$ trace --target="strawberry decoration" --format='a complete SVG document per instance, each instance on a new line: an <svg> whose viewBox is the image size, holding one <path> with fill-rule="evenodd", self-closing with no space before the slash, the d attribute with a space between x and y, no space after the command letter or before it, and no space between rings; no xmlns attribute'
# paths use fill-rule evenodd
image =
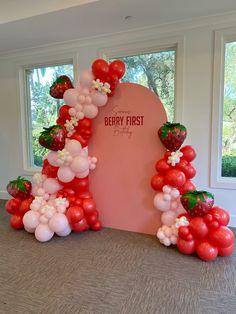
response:
<svg viewBox="0 0 236 314"><path fill-rule="evenodd" d="M202 217L206 215L211 209L214 203L214 196L210 193L206 191L189 191L184 194L183 194L181 198L181 202L186 211L193 217Z"/></svg>
<svg viewBox="0 0 236 314"><path fill-rule="evenodd" d="M73 85L69 77L65 75L61 75L63 76L58 77L55 82L54 82L50 88L50 95L54 98L59 99L63 99L64 92L68 89L73 88Z"/></svg>
<svg viewBox="0 0 236 314"><path fill-rule="evenodd" d="M48 149L55 151L56 151L64 149L66 136L64 127L60 125L54 125L48 128L44 128L44 131L42 131L40 137L39 136L39 141L40 145Z"/></svg>
<svg viewBox="0 0 236 314"><path fill-rule="evenodd" d="M15 198L18 198L22 200L30 197L32 186L31 182L28 180L24 178L19 176L16 180L13 180L9 182L7 186L7 190L10 195Z"/></svg>
<svg viewBox="0 0 236 314"><path fill-rule="evenodd" d="M161 141L166 148L172 152L176 151L180 148L184 141L187 135L187 131L185 126L180 124L181 123L174 123L166 122L158 131L158 135Z"/></svg>

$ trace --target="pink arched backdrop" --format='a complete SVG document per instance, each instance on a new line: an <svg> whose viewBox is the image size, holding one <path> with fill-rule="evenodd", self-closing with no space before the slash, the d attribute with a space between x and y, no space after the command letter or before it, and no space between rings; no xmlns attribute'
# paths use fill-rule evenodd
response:
<svg viewBox="0 0 236 314"><path fill-rule="evenodd" d="M150 185L150 180L155 171L154 167L155 161L163 156L165 150L158 138L157 131L162 124L167 120L165 109L157 96L148 89L140 85L131 83L121 83L117 89L115 95L111 98L106 106L100 109L98 117L94 120L93 131L94 132L89 147L89 155L98 157L98 164L96 169L90 176L90 183L91 189L97 204L103 226L119 229L150 234L155 234L160 224L160 213L153 206L153 198L155 194Z"/></svg>

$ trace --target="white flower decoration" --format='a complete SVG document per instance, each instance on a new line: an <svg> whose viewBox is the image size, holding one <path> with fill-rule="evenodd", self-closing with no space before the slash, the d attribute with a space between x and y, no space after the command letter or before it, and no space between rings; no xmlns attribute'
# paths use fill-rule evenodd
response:
<svg viewBox="0 0 236 314"><path fill-rule="evenodd" d="M65 149L62 149L64 150L58 151L57 156L57 161L60 166L65 165L65 166L70 164L71 163L73 158L72 157L69 152Z"/></svg>
<svg viewBox="0 0 236 314"><path fill-rule="evenodd" d="M183 216L179 218L176 218L176 222L175 224L176 228L179 228L181 226L188 226L189 224L189 222L185 216Z"/></svg>
<svg viewBox="0 0 236 314"><path fill-rule="evenodd" d="M111 93L110 84L106 82L107 83L104 83L102 88L101 89L102 92L108 94L106 93Z"/></svg>
<svg viewBox="0 0 236 314"><path fill-rule="evenodd" d="M171 154L168 158L167 163L170 164L172 165L170 166L175 166L176 164L180 162L180 158L183 156L183 153L178 150L174 152L171 152Z"/></svg>
<svg viewBox="0 0 236 314"><path fill-rule="evenodd" d="M102 91L103 83L99 80L101 79L95 79L97 80L93 80L92 83L92 88L98 90L98 91Z"/></svg>

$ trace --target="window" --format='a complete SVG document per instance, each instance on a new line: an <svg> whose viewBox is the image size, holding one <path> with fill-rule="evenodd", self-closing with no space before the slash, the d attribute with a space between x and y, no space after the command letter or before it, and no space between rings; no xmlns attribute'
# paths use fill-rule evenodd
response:
<svg viewBox="0 0 236 314"><path fill-rule="evenodd" d="M221 173L221 177L232 177L236 178L236 41L232 42L225 43L224 81L224 87L222 127L222 149L221 156L222 154Z"/></svg>
<svg viewBox="0 0 236 314"><path fill-rule="evenodd" d="M44 127L48 127L56 123L58 110L63 103L63 100L52 98L49 93L50 87L57 77L61 75L66 75L73 79L73 64L61 64L59 65L55 65L35 67L25 69L26 96L27 104L27 143L28 167L31 168L42 166L42 159L47 150L38 143L39 136Z"/></svg>
<svg viewBox="0 0 236 314"><path fill-rule="evenodd" d="M212 132L212 145L211 168L211 183L212 187L236 189L236 29L228 29L221 31L216 31L215 38L214 64L213 83L213 109Z"/></svg>
<svg viewBox="0 0 236 314"><path fill-rule="evenodd" d="M161 100L165 108L167 113L168 121L173 122L174 118L174 105L175 83L175 65L176 51L173 49L169 50L165 50L157 52L148 53L144 54L139 54L125 57L117 58L121 60L126 63L126 73L122 80L124 82L131 82L140 84L145 86L154 92Z"/></svg>

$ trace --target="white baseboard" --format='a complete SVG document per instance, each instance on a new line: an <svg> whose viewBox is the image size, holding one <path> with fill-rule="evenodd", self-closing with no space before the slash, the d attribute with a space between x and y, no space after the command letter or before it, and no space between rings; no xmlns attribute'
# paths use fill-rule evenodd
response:
<svg viewBox="0 0 236 314"><path fill-rule="evenodd" d="M1 190L0 191L0 199L6 200L10 199L10 196L7 191Z"/></svg>

